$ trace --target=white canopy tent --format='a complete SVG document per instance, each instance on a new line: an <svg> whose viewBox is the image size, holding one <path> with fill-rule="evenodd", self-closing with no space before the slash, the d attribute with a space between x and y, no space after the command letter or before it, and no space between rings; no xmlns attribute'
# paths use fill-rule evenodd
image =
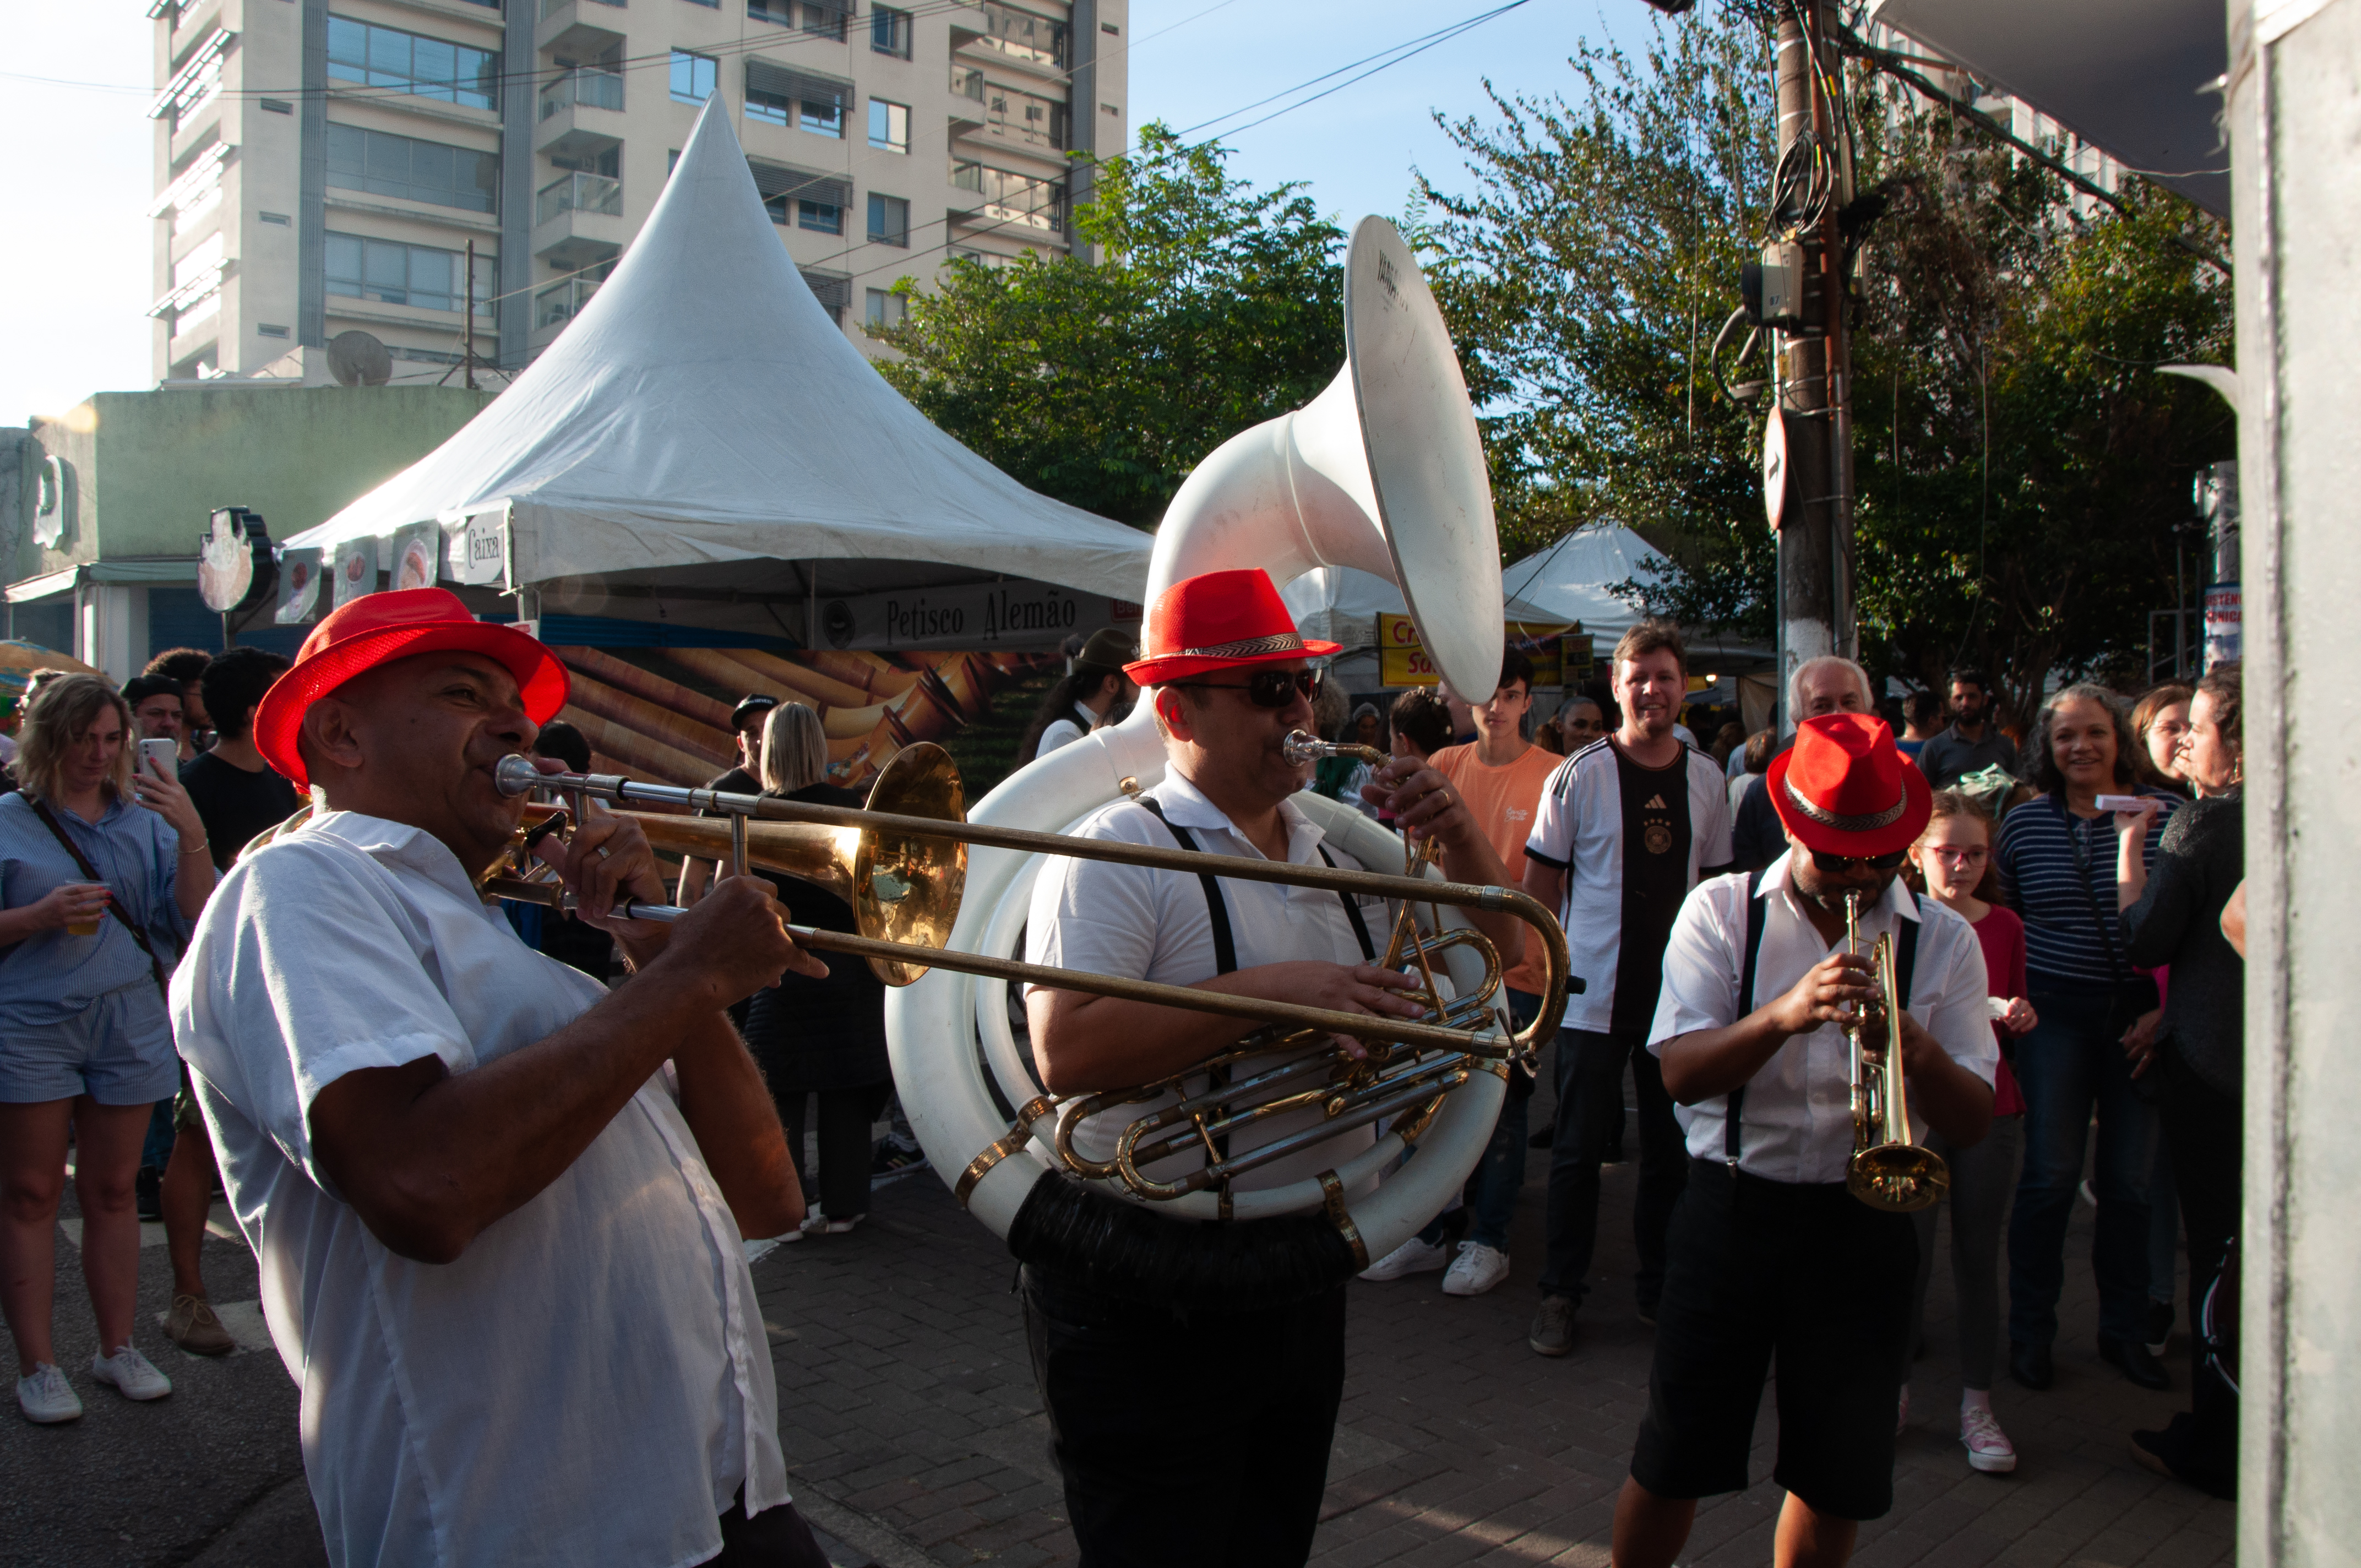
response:
<svg viewBox="0 0 2361 1568"><path fill-rule="evenodd" d="M1547 547L1503 570L1504 594L1540 608L1543 617L1580 622L1602 648L1609 646L1642 616L1638 609L1611 591L1614 585L1629 580L1649 582L1653 570L1669 563L1664 555L1628 528L1609 523L1583 528L1565 534Z"/></svg>
<svg viewBox="0 0 2361 1568"><path fill-rule="evenodd" d="M1408 614L1407 603L1398 586L1386 578L1351 567L1321 567L1299 576L1281 589L1282 597L1303 635L1337 641L1350 653L1375 647L1377 617L1381 613ZM1537 606L1509 597L1503 605L1506 621L1547 624L1563 619Z"/></svg>
<svg viewBox="0 0 2361 1568"><path fill-rule="evenodd" d="M1062 630L1039 625L1043 603L1072 619L1074 593L1137 603L1145 591L1151 536L1031 492L939 430L886 383L824 311L780 243L718 96L701 115L654 210L612 275L563 334L498 399L441 447L286 546L324 548L368 537L383 542L407 524L443 525L446 577L520 591L526 614L597 615L816 641L871 647L890 595L898 618L961 606L961 626L891 643L987 648L1013 641L986 633L1015 616L1034 633L1016 644L1055 642ZM1082 631L1109 608L1083 601Z"/></svg>

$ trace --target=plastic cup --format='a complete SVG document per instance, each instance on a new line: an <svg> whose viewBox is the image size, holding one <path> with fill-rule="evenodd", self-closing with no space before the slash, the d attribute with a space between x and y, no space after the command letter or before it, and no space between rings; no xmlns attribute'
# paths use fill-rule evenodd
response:
<svg viewBox="0 0 2361 1568"><path fill-rule="evenodd" d="M64 929L71 935L80 937L93 937L99 934L104 919L103 914L85 920L70 921Z"/></svg>

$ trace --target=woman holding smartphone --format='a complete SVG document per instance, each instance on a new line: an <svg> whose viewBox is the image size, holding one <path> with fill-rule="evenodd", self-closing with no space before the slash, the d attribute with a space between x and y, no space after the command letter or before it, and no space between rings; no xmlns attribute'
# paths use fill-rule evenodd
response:
<svg viewBox="0 0 2361 1568"><path fill-rule="evenodd" d="M56 1222L71 1127L83 1228L80 1252L99 1332L90 1376L136 1400L160 1398L172 1386L132 1344L139 1242L133 1186L150 1107L178 1089L178 1069L162 984L214 883L203 826L170 769L135 768L128 705L101 678L77 674L45 685L28 707L19 740L18 790L0 798L0 1295L19 1358L19 1409L36 1423L71 1420L82 1404L56 1361L51 1332Z"/></svg>

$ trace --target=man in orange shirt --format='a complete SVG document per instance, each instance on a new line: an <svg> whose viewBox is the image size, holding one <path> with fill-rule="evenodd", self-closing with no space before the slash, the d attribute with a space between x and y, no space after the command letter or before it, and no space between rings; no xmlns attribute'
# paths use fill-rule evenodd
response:
<svg viewBox="0 0 2361 1568"><path fill-rule="evenodd" d="M1532 666L1526 655L1513 648L1505 652L1499 682L1487 700L1472 705L1477 740L1435 751L1429 762L1457 790L1512 877L1522 878L1525 845L1543 793L1562 759L1528 741L1522 727L1530 707ZM1525 1173L1528 1108L1533 1080L1523 1072L1512 1071L1496 1130L1466 1191L1473 1224L1454 1258L1444 1240L1450 1224L1447 1213L1373 1266L1362 1277L1384 1281L1448 1266L1442 1288L1448 1294L1474 1297L1497 1287L1508 1275L1507 1231ZM1530 952L1503 978L1508 1004L1519 1027L1536 1016L1545 981L1543 962L1537 950Z"/></svg>

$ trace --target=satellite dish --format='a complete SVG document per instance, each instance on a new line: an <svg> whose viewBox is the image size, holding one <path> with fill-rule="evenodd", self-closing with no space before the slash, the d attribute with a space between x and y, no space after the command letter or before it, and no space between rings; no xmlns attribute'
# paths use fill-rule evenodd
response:
<svg viewBox="0 0 2361 1568"><path fill-rule="evenodd" d="M246 508L229 507L214 510L209 530L200 540L198 573L200 594L208 608L220 614L241 612L272 597L278 576L264 518Z"/></svg>
<svg viewBox="0 0 2361 1568"><path fill-rule="evenodd" d="M371 333L354 329L339 334L328 344L328 364L332 377L340 386L383 385L389 381L391 371L391 357L385 345Z"/></svg>

